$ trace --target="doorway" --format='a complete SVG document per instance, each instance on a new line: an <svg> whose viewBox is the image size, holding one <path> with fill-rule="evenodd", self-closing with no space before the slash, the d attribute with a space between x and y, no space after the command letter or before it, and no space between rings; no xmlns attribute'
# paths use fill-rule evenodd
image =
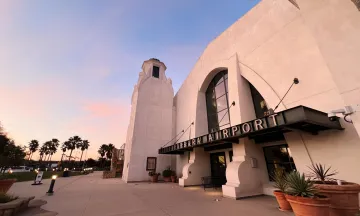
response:
<svg viewBox="0 0 360 216"><path fill-rule="evenodd" d="M225 152L219 152L215 153L210 153L211 174L212 177L215 177L226 178L226 163Z"/></svg>

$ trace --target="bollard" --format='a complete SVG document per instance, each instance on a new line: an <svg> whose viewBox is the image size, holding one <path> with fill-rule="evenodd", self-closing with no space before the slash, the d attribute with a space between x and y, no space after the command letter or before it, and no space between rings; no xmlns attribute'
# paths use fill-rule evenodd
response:
<svg viewBox="0 0 360 216"><path fill-rule="evenodd" d="M53 175L52 178L51 183L49 189L47 193L49 195L51 195L55 192L53 190L56 178L57 178L57 175Z"/></svg>

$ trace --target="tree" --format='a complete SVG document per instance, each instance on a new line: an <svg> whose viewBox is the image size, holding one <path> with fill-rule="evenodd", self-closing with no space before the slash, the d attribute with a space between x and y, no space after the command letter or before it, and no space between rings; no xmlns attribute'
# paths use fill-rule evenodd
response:
<svg viewBox="0 0 360 216"><path fill-rule="evenodd" d="M50 153L51 143L52 145L51 141L46 141L42 146L39 151L40 153L40 160L43 161L43 160L46 161L47 157Z"/></svg>
<svg viewBox="0 0 360 216"><path fill-rule="evenodd" d="M65 147L65 149L70 151L69 160L70 162L72 154L73 150L74 150L80 146L80 143L82 143L82 139L78 136L73 136L75 137L70 137L68 141L66 142L64 142L62 149L64 149Z"/></svg>
<svg viewBox="0 0 360 216"><path fill-rule="evenodd" d="M108 146L106 144L102 144L99 149L98 152L100 154L101 158L101 160L104 160L104 157L107 152ZM102 162L101 164L103 164Z"/></svg>
<svg viewBox="0 0 360 216"><path fill-rule="evenodd" d="M33 155L33 153L37 151L39 147L39 142L36 140L31 140L29 143L30 156L29 159L30 161Z"/></svg>
<svg viewBox="0 0 360 216"><path fill-rule="evenodd" d="M95 159L90 158L86 160L86 166L89 167L95 167L97 165L97 161L93 160Z"/></svg>
<svg viewBox="0 0 360 216"><path fill-rule="evenodd" d="M80 163L82 160L82 158L84 150L87 150L89 147L89 141L87 140L83 140L78 147L79 148L80 148L81 152Z"/></svg>
<svg viewBox="0 0 360 216"><path fill-rule="evenodd" d="M55 154L60 143L59 143L60 141L58 139L54 138L50 141L49 142L49 151L50 157L49 155L49 160L51 160L53 154Z"/></svg>
<svg viewBox="0 0 360 216"><path fill-rule="evenodd" d="M5 171L7 167L12 166L20 165L23 161L26 154L24 150L24 149L19 146L16 146L14 140L9 139L6 134L3 130L2 126L0 124L0 171L3 172Z"/></svg>
<svg viewBox="0 0 360 216"><path fill-rule="evenodd" d="M107 145L106 151L106 155L107 159L111 160L112 156L112 150L114 149L114 145L110 143L110 144Z"/></svg>
<svg viewBox="0 0 360 216"><path fill-rule="evenodd" d="M67 142L69 141L66 141L62 144L61 149L63 152L63 153L61 157L61 164L63 160L63 156L64 156L67 149L66 146L68 145Z"/></svg>

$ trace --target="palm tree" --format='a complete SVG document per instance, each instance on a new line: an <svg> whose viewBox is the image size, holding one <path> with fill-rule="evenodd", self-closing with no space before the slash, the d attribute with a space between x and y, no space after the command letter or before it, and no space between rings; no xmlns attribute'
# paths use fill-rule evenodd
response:
<svg viewBox="0 0 360 216"><path fill-rule="evenodd" d="M42 160L47 150L47 148L45 144L45 142L41 147L39 151L40 155L40 157L39 161L43 161Z"/></svg>
<svg viewBox="0 0 360 216"><path fill-rule="evenodd" d="M106 151L106 155L107 159L111 160L112 156L112 150L114 149L114 145L110 143L110 144L107 145Z"/></svg>
<svg viewBox="0 0 360 216"><path fill-rule="evenodd" d="M81 152L80 163L82 161L83 151L88 149L89 147L89 141L87 140L83 140L81 144L79 146L80 150L81 148Z"/></svg>
<svg viewBox="0 0 360 216"><path fill-rule="evenodd" d="M49 152L50 155L48 160L50 161L52 157L53 154L55 154L60 143L59 143L60 141L58 139L54 138L50 141L49 142L49 150L50 154Z"/></svg>
<svg viewBox="0 0 360 216"><path fill-rule="evenodd" d="M62 144L61 149L63 152L63 153L61 157L61 164L63 160L63 156L64 156L67 149L66 146L68 146L67 142L69 141L66 141Z"/></svg>
<svg viewBox="0 0 360 216"><path fill-rule="evenodd" d="M102 144L99 149L98 151L99 155L100 153L101 159L104 159L104 157L107 151L108 146L106 144ZM103 167L103 164L102 165Z"/></svg>
<svg viewBox="0 0 360 216"><path fill-rule="evenodd" d="M43 152L45 156L45 161L50 157L51 149L51 143L52 145L51 141L47 141L43 144L42 148L44 149Z"/></svg>
<svg viewBox="0 0 360 216"><path fill-rule="evenodd" d="M70 137L68 141L66 142L64 142L62 149L70 150L69 160L70 162L71 158L73 150L74 150L80 146L80 143L82 143L82 139L78 136L73 136L75 137Z"/></svg>
<svg viewBox="0 0 360 216"><path fill-rule="evenodd" d="M36 140L31 140L29 143L30 156L29 159L30 161L32 157L34 152L36 152L39 146L39 142Z"/></svg>

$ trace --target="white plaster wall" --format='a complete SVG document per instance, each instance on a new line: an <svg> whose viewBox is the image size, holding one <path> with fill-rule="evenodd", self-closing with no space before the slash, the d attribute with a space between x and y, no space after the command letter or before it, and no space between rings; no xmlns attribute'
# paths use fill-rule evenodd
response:
<svg viewBox="0 0 360 216"><path fill-rule="evenodd" d="M309 10L300 10L295 7L287 0L263 0L254 8L225 31L208 45L175 97L177 109L176 120L176 132L179 132L195 120L195 131L191 137L207 133L207 122L202 113L197 108L202 107L201 100L204 84L215 75L214 71L220 68L229 68L229 76L230 102L234 100L238 102L236 106L242 106L240 95L232 90L238 88L240 75L254 85L263 96L270 107L274 108L288 89L294 77L298 77L301 83L293 87L277 111L300 105L308 106L325 112L345 106L344 100L354 103L359 99L357 90L359 83L357 59L360 51L359 13L350 1L341 6L337 5L346 0L299 0L300 9L304 5L308 5ZM334 164L334 168L341 170L341 176L346 180L359 182L360 175L351 171L348 167L350 161L354 167L360 165L360 159L357 155L357 150L360 142L352 124L344 125L346 132L336 131L323 132L316 136L309 135L303 136L304 142L308 143L308 149L314 156L315 162ZM304 150L297 146L303 140L287 138L288 143L293 153L296 165L301 168L307 161L304 156ZM247 116L242 116L236 109L230 110L231 124L241 123ZM347 71L347 79L339 81L342 77L341 70ZM340 16L341 24L328 14L334 14ZM336 28L329 25L336 21ZM235 85L231 84L234 79L238 80ZM346 88L348 82L353 90ZM347 41L339 43L336 39ZM180 141L188 139L187 135ZM336 14L337 6L340 14ZM329 64L330 60L336 63ZM331 5L330 9L326 4Z"/></svg>
<svg viewBox="0 0 360 216"><path fill-rule="evenodd" d="M171 156L165 155L158 155L158 149L167 143L173 136L173 90L171 80L166 78L165 73L166 68L164 64L154 60L149 60L144 62L143 66L143 70L139 75L139 80L134 90L134 95L138 95L132 99L135 100L132 105L132 116L128 133L128 140L125 159L125 166L123 178L126 182L133 181L145 181L149 179L146 169L146 161L147 157L157 157L157 172L161 172L166 168L171 165ZM160 67L160 77L156 78L152 77L152 65L156 65Z"/></svg>
<svg viewBox="0 0 360 216"><path fill-rule="evenodd" d="M179 184L180 186L201 185L202 182L200 177L209 176L211 175L209 152L205 152L203 148L194 148L192 152L190 154L190 158L189 163L185 164L183 168L182 174L182 178L179 179Z"/></svg>
<svg viewBox="0 0 360 216"><path fill-rule="evenodd" d="M317 1L297 0L301 9L303 20L312 34L318 45L320 51L327 64L329 71L333 77L339 92L346 105L351 105L360 104L359 93L360 95L360 76L359 69L360 43L359 39L360 31L360 13L351 0L329 0ZM356 113L352 118L359 134L360 134L360 114Z"/></svg>

